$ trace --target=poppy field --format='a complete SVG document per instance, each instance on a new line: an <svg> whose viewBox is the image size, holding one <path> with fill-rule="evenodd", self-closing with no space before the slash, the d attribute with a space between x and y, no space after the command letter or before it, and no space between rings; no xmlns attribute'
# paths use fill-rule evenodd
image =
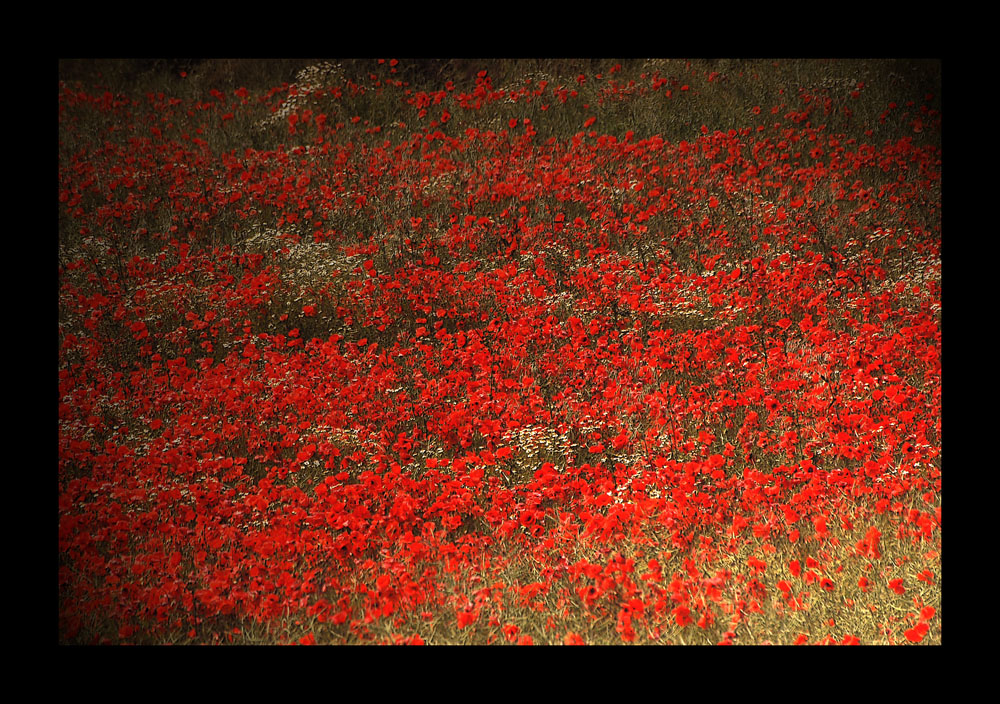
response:
<svg viewBox="0 0 1000 704"><path fill-rule="evenodd" d="M60 644L678 644L941 644L941 127L940 62L876 60L408 60L386 59L284 63L215 60L59 62L58 640Z"/></svg>

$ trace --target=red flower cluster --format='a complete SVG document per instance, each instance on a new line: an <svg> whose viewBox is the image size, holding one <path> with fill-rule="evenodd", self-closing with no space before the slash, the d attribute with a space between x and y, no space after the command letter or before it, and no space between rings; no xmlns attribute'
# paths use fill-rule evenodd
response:
<svg viewBox="0 0 1000 704"><path fill-rule="evenodd" d="M477 110L572 104L577 91L542 82L502 91L481 74L473 91L406 92L388 75L366 87L347 81L302 95L293 85L257 96L245 90L189 101L153 94L137 99L60 87L59 208L67 225L59 272L59 574L61 638L70 642L98 614L115 622L122 642L159 631L208 632L222 615L265 623L297 613L364 638L371 624L454 604L448 581L476 573L475 590L453 613L462 633L480 630L510 602L528 609L562 597L584 612L609 614L624 642L667 624L700 630L729 618L732 643L741 614L761 609L775 589L784 609L801 607L800 581L831 593L843 588L824 562L791 563L773 587L764 581L783 565L752 557L737 576L707 569L717 556L780 540L828 546L863 500L900 515L906 540L939 538L941 365L939 224L913 215L940 188L940 152L907 138L880 145L859 143L820 125L824 104L817 99L763 131L702 129L676 144L656 135L586 132L544 139L522 114L488 128L463 127ZM685 570L665 575L658 559L635 561L613 552L593 561L566 558L580 545L618 547L627 542L684 556ZM363 95L397 95L399 114L423 129L343 121ZM491 576L514 554L531 555L546 571L506 596ZM641 86L579 81L608 101L672 94L658 73ZM228 130L280 130L286 143L265 149L229 145ZM862 560L879 561L889 536L872 527L847 543ZM510 623L497 634L511 642L534 642ZM904 509L901 496L924 496L926 508ZM932 613L904 637L921 641ZM586 639L573 630L552 638L577 645ZM606 121L588 114L583 130L601 130ZM108 126L91 140L87 120Z"/></svg>

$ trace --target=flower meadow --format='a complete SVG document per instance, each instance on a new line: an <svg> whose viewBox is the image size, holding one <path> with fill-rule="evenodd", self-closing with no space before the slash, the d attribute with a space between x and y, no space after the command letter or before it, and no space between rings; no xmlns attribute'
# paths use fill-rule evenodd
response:
<svg viewBox="0 0 1000 704"><path fill-rule="evenodd" d="M107 62L87 81L61 63L59 84L58 625L60 644L941 644L941 77L926 62L605 60L442 62L373 59L308 63L278 82L244 81L239 62L164 63L126 73L136 62Z"/></svg>

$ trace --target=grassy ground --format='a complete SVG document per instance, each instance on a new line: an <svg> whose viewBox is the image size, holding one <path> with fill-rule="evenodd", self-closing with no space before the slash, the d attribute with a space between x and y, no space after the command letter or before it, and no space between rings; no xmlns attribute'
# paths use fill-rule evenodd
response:
<svg viewBox="0 0 1000 704"><path fill-rule="evenodd" d="M831 334L848 337L885 314L895 344L924 320L935 321L940 352L940 182L932 167L858 158L856 186L839 177L801 184L831 158L796 142L801 134L838 135L846 143L891 155L903 143L916 164L923 153L937 154L940 173L940 62L929 60L60 60L60 643L734 644L941 642L940 454L920 447L917 477L886 494L872 478L849 486L823 483L824 508L801 521L781 518L813 484L784 484L788 493L759 524L734 526L734 516L765 499L752 488L754 475L728 450L727 475L693 496L724 502L726 519L681 537L665 520L623 519L615 527L610 508L580 497L551 499L539 474L543 461L565 475L591 462L611 473L631 449L638 467L661 452L679 467L721 456L744 420L717 410L665 417L621 410L621 419L580 420L581 399L605 390L609 361L596 357L576 371L584 381L572 393L541 370L572 355L559 346L523 345L543 400L569 424L534 451L515 427L465 438L435 432L427 421L436 411L405 420L394 431L424 435L410 461L396 448L383 455L398 459L414 482L425 481L434 459L515 446L512 459L486 465L484 483L524 508L531 494L545 495L536 537L530 526L500 530L472 509L450 528L439 516L426 540L441 552L357 555L355 569L331 581L329 597L301 590L299 608L284 607L263 618L209 601L212 581L247 577L221 554L198 568L198 549L166 532L167 538L123 534L125 525L143 525L151 536L161 519L200 491L194 482L170 500L128 498L143 487L142 466L155 452L203 466L215 456L243 458L242 475L225 477L200 535L242 524L247 534L260 528L241 515L248 496L268 495L276 527L297 505L312 518L315 487L334 475L333 464L288 467L308 438L338 448L338 460L375 450L354 419L379 403L418 406L435 362L401 368L390 399L387 383L322 418L278 371L293 362L316 376L340 377L293 356L314 340L340 339L338 350L358 369L352 383L300 382L310 393L355 394L368 346L386 351L403 341L416 353L425 327L487 339L502 324L502 340L554 323L624 340L630 330L672 329L680 354L780 317L778 295L755 299L737 318L677 293L691 309L630 311L589 283L589 274L634 278L636 290L662 270L695 293L707 286L706 268L726 272L760 258L779 269L782 251L796 261L829 261L830 309L864 287L863 315L846 304L830 317ZM631 145L658 136L674 149L694 144L706 154L713 134L784 151L785 165L745 201L690 157L691 230L715 217L701 238L670 237L674 222L659 214L643 222L652 160L626 152L591 166L582 155L609 136ZM527 203L510 175L546 146L565 158L571 184L604 183L617 222L645 223L581 246L555 230L554 214L598 222L592 202L547 193ZM485 227L477 249L434 240L456 214L470 222L502 222L516 212L525 224L544 223L549 241L508 245L507 234ZM930 410L916 415L931 448L940 434L940 379L919 378L920 366L883 372ZM648 404L672 384L682 397L729 383L693 361L636 384ZM488 272L491 289L474 305L457 293L435 289L434 305L422 312L421 288L438 273ZM822 206L796 225L810 234L771 250L761 244L773 227L774 203L787 207L798 198L815 198ZM516 323L537 313L503 298L511 260L532 271L549 296L537 316L523 330ZM255 343L263 350L240 407L211 369L235 363L259 333L282 336ZM887 210L904 199L909 242L890 246L873 233L890 224L877 212L849 213L856 191L868 191ZM278 583L320 585L319 559L301 552L253 588L281 593ZM796 333L802 310L781 345L784 359L811 360L817 374L847 365L850 353L830 362L828 347L809 356L810 336ZM174 548L192 583L151 594L151 575ZM587 448L610 443L623 426L633 439L661 434L672 438L645 455L631 445L619 455ZM258 200L228 200L235 187L207 177L192 184L189 174L247 174L244 183L263 184ZM157 143L177 149L177 161L142 161L139 143L155 128ZM863 460L831 454L822 476L864 475ZM758 447L753 464L771 479L793 462ZM525 91L481 108L457 108L453 96ZM472 135L461 149L432 152L433 134ZM201 585L206 605L175 609L181 591ZM744 224L742 239L719 246L708 233ZM88 514L87 503L114 496L112 518ZM315 193L329 184L342 198L324 214ZM259 407L276 400L273 428L256 427ZM168 371L168 360L205 360L199 372ZM360 459L346 483L360 487L373 479ZM767 371L780 355L762 336L759 359ZM209 388L202 405L175 412L195 388ZM174 431L175 444L150 429L153 417ZM407 166L387 185L389 153ZM640 506L655 495L639 488L624 505ZM125 615L111 608L111 595L137 606ZM333 130L317 141L316 116L323 114ZM531 128L535 152L510 135ZM126 227L119 211L144 203ZM450 468L435 482L468 481ZM551 162L541 161L532 177L543 178ZM692 439L711 433L704 451ZM381 281L381 299L365 282Z"/></svg>

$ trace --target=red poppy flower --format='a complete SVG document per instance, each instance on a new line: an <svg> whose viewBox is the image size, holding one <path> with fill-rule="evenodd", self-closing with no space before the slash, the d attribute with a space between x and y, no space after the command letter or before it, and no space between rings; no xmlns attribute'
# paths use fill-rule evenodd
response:
<svg viewBox="0 0 1000 704"><path fill-rule="evenodd" d="M918 625L905 631L904 634L907 640L914 643L921 642L926 635L929 629L928 625L925 623L919 623Z"/></svg>
<svg viewBox="0 0 1000 704"><path fill-rule="evenodd" d="M694 620L691 616L690 609L684 605L680 605L675 607L672 612L679 627L684 627L694 622Z"/></svg>
<svg viewBox="0 0 1000 704"><path fill-rule="evenodd" d="M578 634L574 632L568 632L564 639L564 645L585 645L584 639Z"/></svg>

